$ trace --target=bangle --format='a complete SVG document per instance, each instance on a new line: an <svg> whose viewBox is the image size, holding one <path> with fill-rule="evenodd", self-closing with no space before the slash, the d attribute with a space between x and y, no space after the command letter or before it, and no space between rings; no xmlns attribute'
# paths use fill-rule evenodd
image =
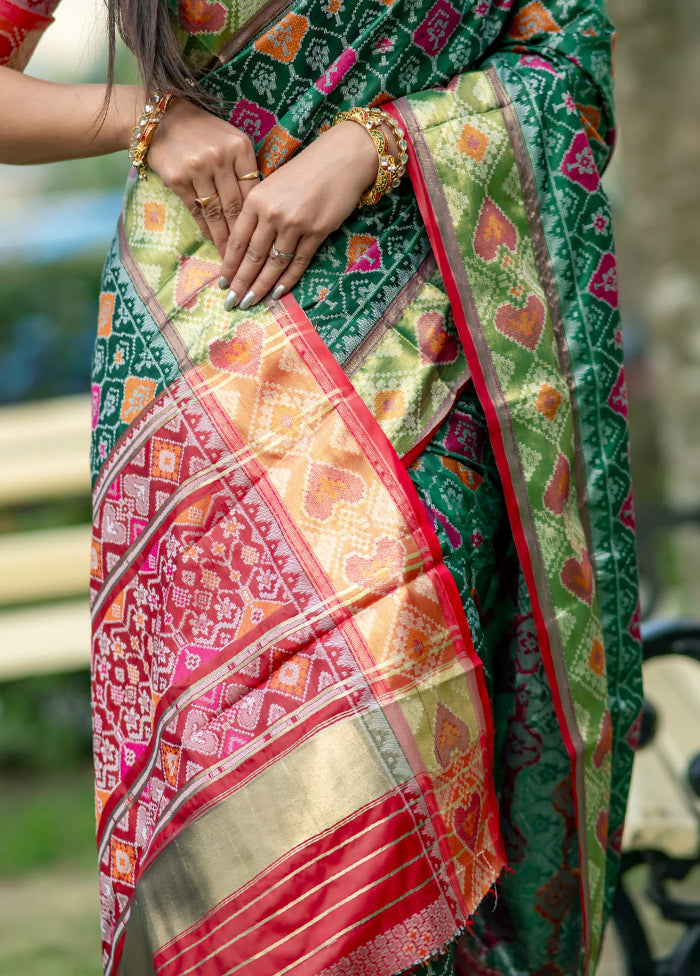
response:
<svg viewBox="0 0 700 976"><path fill-rule="evenodd" d="M160 93L156 91L148 99L137 124L134 128L128 151L128 157L134 167L138 172L140 180L147 180L147 156L150 145L155 132L174 96L171 92Z"/></svg>
<svg viewBox="0 0 700 976"><path fill-rule="evenodd" d="M389 114L377 109L368 109L361 107L355 107L339 113L333 118L333 125L346 121L353 121L363 126L373 140L378 154L378 171L374 184L362 193L358 203L360 207L373 204L400 185L401 178L405 173L408 159L406 142L403 129ZM398 159L387 151L387 140L381 128L383 124L389 126L395 136L399 151Z"/></svg>

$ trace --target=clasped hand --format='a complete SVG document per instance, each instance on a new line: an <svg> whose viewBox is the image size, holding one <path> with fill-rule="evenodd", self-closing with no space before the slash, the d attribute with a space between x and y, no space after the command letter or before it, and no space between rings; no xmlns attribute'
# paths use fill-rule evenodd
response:
<svg viewBox="0 0 700 976"><path fill-rule="evenodd" d="M373 182L378 167L375 146L362 127L351 121L332 127L261 182L239 179L258 168L252 143L245 134L223 120L187 102L179 101L172 106L160 125L149 151L149 164L167 186L178 195L197 222L204 236L213 242L222 258L220 286L229 290L225 302L226 309L251 307L270 293L277 299L297 283L322 241L350 215L364 189ZM201 209L195 201L213 196Z"/></svg>

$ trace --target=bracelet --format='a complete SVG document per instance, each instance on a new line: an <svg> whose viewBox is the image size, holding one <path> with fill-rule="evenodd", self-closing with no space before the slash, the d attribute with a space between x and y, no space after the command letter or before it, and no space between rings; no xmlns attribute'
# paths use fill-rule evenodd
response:
<svg viewBox="0 0 700 976"><path fill-rule="evenodd" d="M374 184L362 193L358 203L360 207L377 203L379 199L400 185L401 178L405 173L408 160L407 145L402 127L387 113L377 109L368 109L361 107L356 107L338 113L333 120L333 126L343 121L353 121L363 126L373 140L378 154L378 171ZM387 140L381 128L383 124L389 125L394 135L399 149L398 161L387 149Z"/></svg>
<svg viewBox="0 0 700 976"><path fill-rule="evenodd" d="M148 99L137 124L133 130L133 137L128 148L128 157L132 164L137 169L140 180L147 180L147 156L150 145L155 132L174 96L171 92L160 93L155 91Z"/></svg>

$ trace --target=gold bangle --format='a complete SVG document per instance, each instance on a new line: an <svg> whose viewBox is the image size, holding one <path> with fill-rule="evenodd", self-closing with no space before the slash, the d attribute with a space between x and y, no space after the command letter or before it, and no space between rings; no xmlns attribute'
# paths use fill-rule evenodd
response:
<svg viewBox="0 0 700 976"><path fill-rule="evenodd" d="M374 184L362 193L357 204L361 207L374 204L385 195L400 185L401 178L405 173L408 160L407 145L402 127L387 113L377 109L368 109L361 107L356 107L338 113L333 120L333 126L343 121L353 121L363 126L372 138L378 153L378 171ZM395 137L399 150L398 159L387 151L387 140L381 127L384 123L390 127Z"/></svg>
<svg viewBox="0 0 700 976"><path fill-rule="evenodd" d="M137 170L140 180L147 180L147 156L150 145L156 130L174 97L172 92L160 93L156 91L148 99L137 124L134 128L128 151L128 157L132 164Z"/></svg>

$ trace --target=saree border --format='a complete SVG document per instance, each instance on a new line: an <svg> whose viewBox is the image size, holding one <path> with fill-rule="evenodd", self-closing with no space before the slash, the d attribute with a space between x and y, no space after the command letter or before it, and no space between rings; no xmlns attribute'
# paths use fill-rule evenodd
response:
<svg viewBox="0 0 700 976"><path fill-rule="evenodd" d="M492 375L490 384L482 364L480 345L485 359L488 353L486 342L472 331L466 314L476 324L480 319L458 248L439 177L415 116L406 97L383 107L398 123L404 125L408 157L407 170L452 307L456 325L465 350L477 394L484 409L516 548L530 595L542 655L563 740L571 763L573 797L576 814L586 971L589 965L592 938L591 901L587 867L586 802L583 762L585 747L579 730L566 673L563 669L561 647L554 621L554 609L547 597L548 590L541 560L537 566L531 550L539 551L534 525L528 524L529 500L524 490L520 492L511 475L515 464L522 473L516 450L508 451L506 441L515 441L507 410L501 408L505 403L496 374ZM499 110L504 117L503 92L493 86ZM494 69L488 69L484 72L491 83ZM529 196L528 219L533 207L533 199ZM560 645L558 656L554 650L555 642ZM534 182L529 189L534 193Z"/></svg>

